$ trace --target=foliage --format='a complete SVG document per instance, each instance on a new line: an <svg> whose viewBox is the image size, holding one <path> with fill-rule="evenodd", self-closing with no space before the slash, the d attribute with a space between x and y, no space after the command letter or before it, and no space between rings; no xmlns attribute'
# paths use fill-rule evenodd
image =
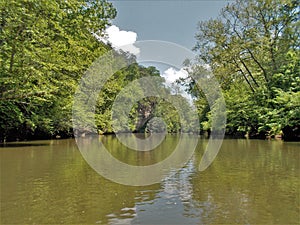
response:
<svg viewBox="0 0 300 225"><path fill-rule="evenodd" d="M300 138L299 31L299 0L236 0L221 11L219 18L200 22L196 36L197 42L195 48L202 66L195 66L185 62L190 76L177 82L185 85L192 96L198 111L201 130L210 130L213 124L221 121L212 121L213 115L221 112L218 103L221 99L216 92L211 73L218 79L226 101L227 122L226 133L233 135L246 135L264 138L268 135L283 133L286 140ZM111 50L111 46L102 43L93 36L102 36L105 28L116 15L116 11L111 4L105 0L71 0L67 1L53 0L13 0L0 2L0 88L0 141L33 138L47 138L55 136L72 136L72 115L73 95L82 75L95 59ZM172 95L185 115L183 119L175 106L165 100L153 96L142 99L134 105L128 115L122 115L119 119L124 122L129 115L129 130L133 132L161 132L160 121L152 118L163 117L167 132L194 132L196 125L188 102L183 96L171 94L171 90L165 90L167 95ZM105 84L100 93L94 93L97 100L94 114L86 114L78 108L80 117L94 120L99 134L112 132L112 106L119 92L135 80L144 77L160 77L159 71L153 67L144 67L137 64L134 57L128 53L113 51L113 54L119 54L131 61L130 65L115 73ZM126 92L124 98L130 98L134 95L139 96L142 90L136 87L132 92ZM159 87L164 87L163 78L157 80ZM81 132L90 132L92 127L86 126ZM195 80L200 80L203 87L199 87Z"/></svg>
<svg viewBox="0 0 300 225"><path fill-rule="evenodd" d="M103 35L103 31L116 15L116 11L111 4L105 0L72 0L68 1L48 0L37 1L31 0L1 1L0 9L1 27L0 46L1 50L0 67L1 78L0 83L0 141L36 138L49 138L55 136L67 137L72 135L72 114L73 96L80 80L85 71L100 56L112 49L109 45L105 45L95 38L95 33L98 37ZM110 51L117 56L124 57L131 62L129 66L115 73L105 84L100 93L91 93L91 89L85 95L94 94L97 100L95 112L85 114L83 110L77 107L78 115L91 120L100 134L113 132L112 125L112 106L118 93L127 85L136 79L149 76L160 77L159 71L153 67L144 67L137 64L134 57L125 51ZM165 112L175 110L171 107L166 111L162 106L156 107L160 104L156 98L151 97L142 100L133 106L130 116L130 127L131 131L139 132L144 131L148 121L155 115L168 115L168 130L174 132L179 130L174 118ZM85 133L91 132L91 127L87 124L80 132ZM162 78L159 85L163 86ZM88 81L96 84L101 82ZM135 90L137 96L139 90ZM131 94L127 93L129 99Z"/></svg>
<svg viewBox="0 0 300 225"><path fill-rule="evenodd" d="M30 0L14 0L10 1L1 1L0 6L0 33L1 62L0 69L1 78L0 103L1 108L0 121L0 140L22 138L29 138L33 136L48 137L55 135L69 135L71 131L71 112L72 98L77 82L83 72L95 58L107 51L108 48L94 38L91 32L102 32L111 19L115 17L116 12L111 3L104 0L73 0L69 1L47 0L38 1Z"/></svg>
<svg viewBox="0 0 300 225"><path fill-rule="evenodd" d="M299 9L297 0L272 0L268 1L260 0L252 0L246 1L236 0L235 3L229 4L222 10L218 19L213 19L199 23L198 31L196 35L197 43L195 47L200 59L210 66L214 74L219 81L223 90L227 105L227 115L228 119L227 130L228 134L247 133L251 136L260 137L277 134L287 126L296 128L300 124L299 109L299 29Z"/></svg>
<svg viewBox="0 0 300 225"><path fill-rule="evenodd" d="M159 71L154 67L144 67L135 63L133 63L128 66L116 72L107 82L104 87L101 91L98 98L96 109L96 118L95 122L99 133L113 133L111 116L112 114L112 107L115 100L117 96L123 88L134 80L139 79L143 77L159 77ZM131 111L130 115L124 115L124 118L117 118L127 120L127 116L129 116L131 120L129 125L132 131L136 130L138 121L139 111L141 116L144 116L146 113L151 114L153 113L156 103L155 99L151 98L137 103L133 107ZM126 98L130 99L134 95L139 95L139 90L137 88L130 93L126 93Z"/></svg>

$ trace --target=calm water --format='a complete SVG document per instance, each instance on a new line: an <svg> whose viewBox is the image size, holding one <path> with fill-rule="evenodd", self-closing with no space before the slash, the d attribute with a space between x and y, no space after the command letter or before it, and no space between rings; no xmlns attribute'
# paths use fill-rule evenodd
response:
<svg viewBox="0 0 300 225"><path fill-rule="evenodd" d="M225 224L239 223L244 224L297 224L300 220L299 195L300 184L299 173L300 143L284 143L280 141L245 140L224 140L222 147L216 159L210 167L202 173L197 171L198 165L208 140L200 140L195 153L185 167L177 171L168 171L168 177L157 184L141 187L126 186L112 182L100 176L85 162L78 149L74 140L61 140L38 141L15 144L10 144L0 148L1 182L1 202L0 223L39 224L59 223L74 224L86 223L95 224ZM150 152L136 152L127 149L118 142L113 135L101 138L113 156L127 163L135 165L146 165L156 163L171 154L178 140L178 136L168 136L158 149Z"/></svg>

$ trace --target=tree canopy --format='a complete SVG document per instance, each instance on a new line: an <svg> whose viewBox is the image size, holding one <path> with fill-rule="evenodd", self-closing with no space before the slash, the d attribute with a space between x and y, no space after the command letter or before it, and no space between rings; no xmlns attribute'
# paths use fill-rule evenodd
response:
<svg viewBox="0 0 300 225"><path fill-rule="evenodd" d="M144 67L137 64L134 57L127 52L119 52L108 45L96 39L104 35L104 31L116 15L116 10L111 3L105 0L72 0L68 1L52 0L37 1L33 0L0 1L0 46L1 50L0 67L0 141L18 140L35 138L68 137L73 135L72 110L75 92L80 80L86 71L98 57L113 50L116 55L122 55L132 61L129 66L118 71L107 81L100 93L98 93L95 114L91 118L95 123L98 134L112 133L112 106L117 95L126 85L136 79L149 76L160 76L159 71L154 67ZM143 132L155 129L155 122L150 129L146 129L147 122L156 115L164 114L168 121L167 129L171 132L177 132L180 128L177 117L169 116L175 114L175 109L166 103L155 98L147 98L138 102L133 106L130 116L130 128L132 132ZM81 130L82 134L92 132L88 126ZM168 116L163 105L168 108ZM163 85L163 78L159 85Z"/></svg>
<svg viewBox="0 0 300 225"><path fill-rule="evenodd" d="M245 1L237 0L223 8L218 18L199 23L196 38L197 42L194 49L198 54L199 58L209 65L220 83L226 100L228 121L227 134L247 133L253 137L263 137L283 132L287 140L292 134L292 139L299 138L300 111L299 68L299 0L251 0Z"/></svg>
<svg viewBox="0 0 300 225"><path fill-rule="evenodd" d="M143 67L136 62L134 57L127 52L119 52L95 37L103 36L105 30L117 13L112 4L106 0L70 0L66 1L54 0L13 0L0 2L0 129L0 141L35 138L66 137L73 135L72 124L72 114L73 96L82 76L98 57L110 51L126 57L132 61L129 66L118 71L109 79L97 97L95 113L92 118L99 134L112 133L112 106L118 94L126 86L135 80L145 77L160 77L159 71L154 67ZM238 135L263 138L282 133L285 140L299 140L300 136L299 20L299 0L237 0L222 9L218 18L199 22L194 49L202 66L187 64L191 75L199 74L209 79L211 71L219 82L225 98L227 118L226 133L232 135ZM189 103L182 96L171 94L171 91L166 89L166 94L171 95L179 102L182 109L188 116L181 122L176 108L166 101L155 97L147 97L135 103L129 114L130 132L161 132L160 122L152 118L163 117L168 132L192 132L194 125L189 114ZM196 82L190 76L186 79L182 79L178 82L186 86L193 98L199 114L200 129L210 131L213 122L212 115L218 111L218 99L210 109L205 94L197 86ZM206 92L210 95L215 95L212 87ZM92 128L86 127L81 132L90 132ZM158 85L165 86L162 77ZM135 94L139 92L138 87ZM210 79L205 80L209 83Z"/></svg>
<svg viewBox="0 0 300 225"><path fill-rule="evenodd" d="M72 0L68 1L50 0L37 1L31 0L14 0L10 1L1 1L0 6L0 46L1 50L0 67L0 139L30 138L31 136L40 137L50 137L54 135L70 135L71 129L71 117L72 95L79 79L83 73L95 58L107 51L109 47L99 42L93 37L92 32L101 33L116 15L116 11L111 4L105 0Z"/></svg>

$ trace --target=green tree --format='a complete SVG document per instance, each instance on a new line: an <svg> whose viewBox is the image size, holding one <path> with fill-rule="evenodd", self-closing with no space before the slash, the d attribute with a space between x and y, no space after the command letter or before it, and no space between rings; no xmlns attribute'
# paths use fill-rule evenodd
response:
<svg viewBox="0 0 300 225"><path fill-rule="evenodd" d="M69 135L71 131L71 116L72 96L78 81L83 73L93 60L110 48L95 40L92 32L101 34L112 18L116 17L116 12L112 5L105 0L72 0L68 1L50 0L37 1L33 0L0 1L0 47L1 51L0 80L0 140L22 138L39 137L49 137L55 135Z"/></svg>
<svg viewBox="0 0 300 225"><path fill-rule="evenodd" d="M214 74L219 81L226 97L228 118L227 131L232 134L239 131L247 132L252 136L264 137L268 134L271 135L283 131L288 127L299 134L299 97L299 88L299 34L299 0L253 0L245 1L237 0L233 3L228 5L222 10L218 19L212 19L208 21L200 22L196 36L197 42L195 49L198 53L201 60L210 65ZM287 100L293 98L292 102Z"/></svg>

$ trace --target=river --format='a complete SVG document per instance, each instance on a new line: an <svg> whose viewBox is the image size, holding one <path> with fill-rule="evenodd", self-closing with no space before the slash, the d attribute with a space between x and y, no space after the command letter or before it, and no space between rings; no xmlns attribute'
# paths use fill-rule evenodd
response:
<svg viewBox="0 0 300 225"><path fill-rule="evenodd" d="M1 224L56 224L60 223L67 224L185 224L290 224L299 223L300 219L299 197L300 183L300 143L287 142L272 140L225 139L218 155L209 168L202 172L198 172L198 166L207 143L207 139L200 139L195 152L182 169L168 171L165 178L158 183L146 186L127 186L113 182L101 176L92 169L82 156L74 139L8 143L0 148L1 182ZM155 163L167 157L171 154L179 136L169 134L159 150L140 152L129 150L120 144L114 135L100 137L101 141L105 143L111 154L124 162L139 165L146 165Z"/></svg>

